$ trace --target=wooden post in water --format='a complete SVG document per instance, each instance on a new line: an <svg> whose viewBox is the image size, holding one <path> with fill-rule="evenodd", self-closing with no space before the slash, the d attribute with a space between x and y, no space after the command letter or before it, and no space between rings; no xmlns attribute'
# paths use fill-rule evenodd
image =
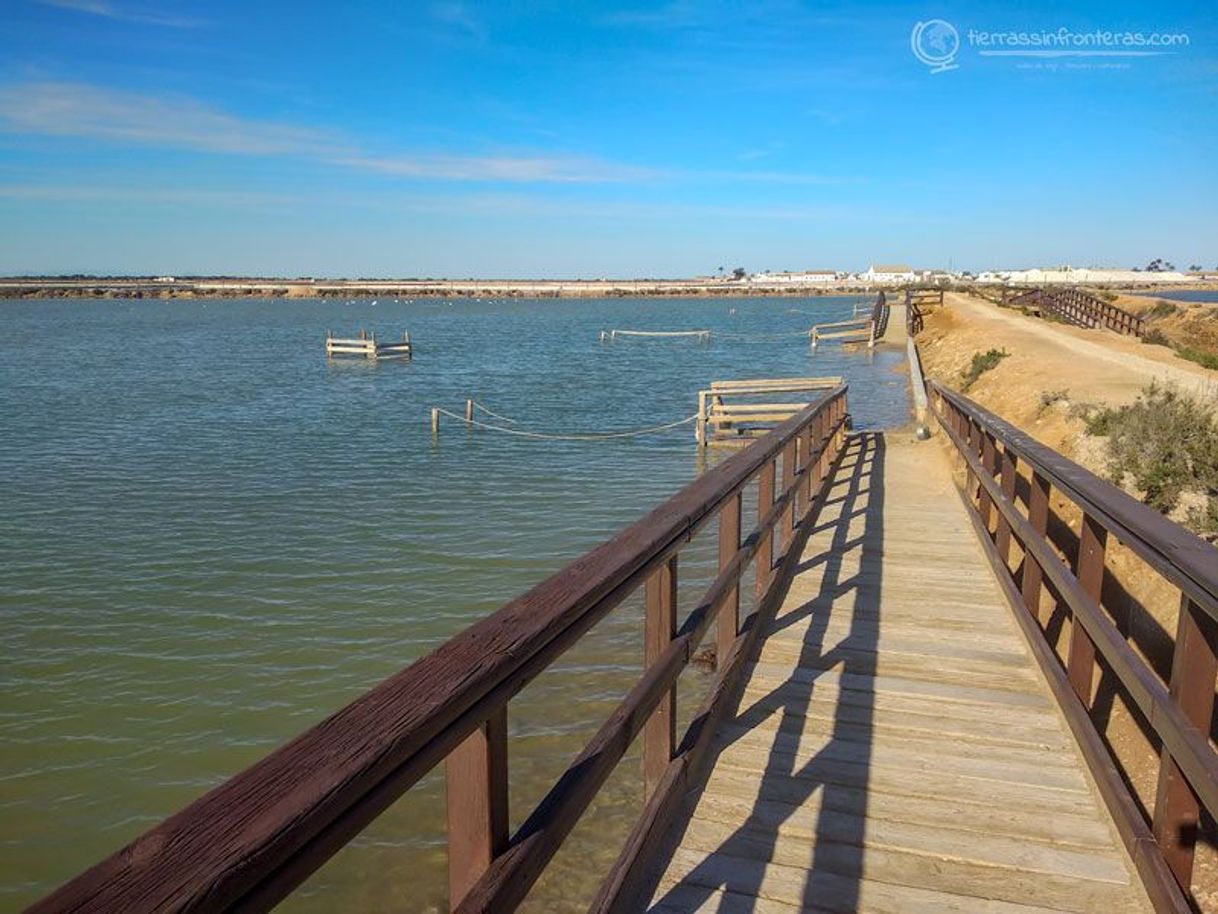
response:
<svg viewBox="0 0 1218 914"><path fill-rule="evenodd" d="M440 413L439 408L433 407L431 411L431 429L433 437L438 437L440 425Z"/></svg>
<svg viewBox="0 0 1218 914"><path fill-rule="evenodd" d="M467 423L472 423L474 416L474 401L471 399L467 399L466 403L465 416Z"/></svg>

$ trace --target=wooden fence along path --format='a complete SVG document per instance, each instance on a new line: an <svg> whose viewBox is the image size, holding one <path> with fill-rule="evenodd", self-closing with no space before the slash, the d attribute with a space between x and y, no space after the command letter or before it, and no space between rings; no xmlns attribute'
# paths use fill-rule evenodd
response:
<svg viewBox="0 0 1218 914"><path fill-rule="evenodd" d="M374 333L361 330L357 338L335 338L331 332L327 333L325 348L327 358L354 356L377 360L412 360L413 349L408 330L404 332L402 340L385 343L377 341Z"/></svg>
<svg viewBox="0 0 1218 914"><path fill-rule="evenodd" d="M784 913L802 910L1043 914L1050 911L1187 913L1198 829L1218 811L1218 754L1210 737L1218 648L1218 551L946 387L930 383L930 406L945 447L848 429L846 388L837 386L710 470L642 519L52 893L34 912L266 911L277 904L430 770L447 767L450 907L462 914L503 914L517 909L636 738L642 736L641 814L588 909L595 914L653 910ZM510 759L507 719L513 697L632 593L644 593L643 670L637 682L539 803L509 827ZM1105 559L1108 541L1119 542L1182 595L1171 677L1165 682L1124 637L1128 599L1113 584ZM1131 774L1103 739L1102 689L1118 689L1151 733L1159 784L1152 806L1130 796ZM681 552L701 529L718 535L718 576L691 606L677 606ZM716 677L682 734L677 731L678 676L713 629ZM1081 523L1057 513L1063 499L1077 507Z"/></svg>
<svg viewBox="0 0 1218 914"><path fill-rule="evenodd" d="M1038 309L1042 315L1047 314L1074 325L1091 328L1105 328L1121 334L1142 337L1145 331L1144 323L1141 318L1112 304L1097 296L1079 289L1069 288L1060 289L1038 288L1016 290L1003 288L1000 303L1007 306Z"/></svg>
<svg viewBox="0 0 1218 914"><path fill-rule="evenodd" d="M814 325L809 334L813 348L818 346L821 341L837 339L847 342L865 342L871 347L884 335L888 323L889 309L885 292L880 291L868 317Z"/></svg>

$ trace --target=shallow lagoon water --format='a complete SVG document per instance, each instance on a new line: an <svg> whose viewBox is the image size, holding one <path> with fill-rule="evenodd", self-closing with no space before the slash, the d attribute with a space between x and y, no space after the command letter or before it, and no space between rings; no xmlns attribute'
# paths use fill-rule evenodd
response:
<svg viewBox="0 0 1218 914"><path fill-rule="evenodd" d="M847 318L857 297L692 300L29 301L5 303L6 338L0 350L0 469L5 493L0 603L3 625L0 798L0 909L23 906L516 595L669 496L706 466L689 425L649 437L596 442L536 441L445 423L433 442L427 417L433 404L461 412L467 396L533 430L606 432L678 420L694 412L697 390L712 379L841 374L847 378L856 426L894 426L910 416L903 351L812 350L799 334L815 322ZM511 705L512 819L518 823L634 681L642 649L637 602L616 611ZM433 775L398 803L282 907L293 911L446 909L442 778ZM535 910L576 909L614 856L638 806L636 759L627 759L534 896ZM345 336L363 327L390 339L409 329L418 349L412 363L325 362L321 344L327 328ZM597 342L600 329L711 329L710 344L686 340ZM682 593L685 607L711 579L713 542L683 554ZM683 711L696 702L701 673L683 678Z"/></svg>

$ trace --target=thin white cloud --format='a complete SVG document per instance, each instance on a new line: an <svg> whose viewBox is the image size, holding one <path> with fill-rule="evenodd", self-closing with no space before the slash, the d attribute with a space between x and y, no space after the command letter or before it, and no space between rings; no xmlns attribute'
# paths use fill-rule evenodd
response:
<svg viewBox="0 0 1218 914"><path fill-rule="evenodd" d="M204 24L203 20L189 17L167 16L159 13L142 11L119 7L105 0L35 0L42 5L80 12L112 20L173 28L197 28Z"/></svg>
<svg viewBox="0 0 1218 914"><path fill-rule="evenodd" d="M293 196L242 191L207 189L191 189L120 185L40 184L0 184L0 200L36 200L50 202L95 202L144 203L160 205L206 205L226 207L272 207L297 202Z"/></svg>
<svg viewBox="0 0 1218 914"><path fill-rule="evenodd" d="M34 82L0 87L0 128L10 133L88 137L101 140L210 152L260 156L281 155L322 162L351 169L412 178L470 182L565 183L637 180L653 174L647 170L588 157L561 155L475 155L398 153L382 156L359 149L332 132L237 116L217 110L188 97L157 97L76 83Z"/></svg>
<svg viewBox="0 0 1218 914"><path fill-rule="evenodd" d="M28 135L69 136L118 143L247 156L279 156L351 170L418 180L520 184L579 184L656 181L828 185L854 182L829 176L757 170L695 170L650 168L588 156L559 153L466 154L411 151L382 152L362 148L334 131L233 115L186 96L155 96L72 82L37 81L0 86L0 132Z"/></svg>
<svg viewBox="0 0 1218 914"><path fill-rule="evenodd" d="M487 39L487 31L483 22L470 8L467 4L458 0L442 0L431 4L430 11L432 18L445 27L468 38L481 42Z"/></svg>
<svg viewBox="0 0 1218 914"><path fill-rule="evenodd" d="M358 156L333 159L335 163L356 169L415 178L433 178L457 181L488 181L548 183L582 183L644 180L656 176L656 171L581 157L547 156L472 156L426 155L384 157Z"/></svg>
<svg viewBox="0 0 1218 914"><path fill-rule="evenodd" d="M257 121L226 114L186 97L160 98L77 83L55 82L34 82L0 87L0 125L12 133L73 136L217 152L254 155L299 154L317 150L333 152L335 147L322 132L265 121Z"/></svg>

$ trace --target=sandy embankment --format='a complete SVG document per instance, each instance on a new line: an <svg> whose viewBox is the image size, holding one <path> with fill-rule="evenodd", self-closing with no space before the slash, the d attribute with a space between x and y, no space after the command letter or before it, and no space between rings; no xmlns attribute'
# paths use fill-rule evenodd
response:
<svg viewBox="0 0 1218 914"><path fill-rule="evenodd" d="M1150 381L1171 382L1198 395L1218 398L1218 374L1179 357L1165 346L1149 345L1105 331L1083 329L1044 321L960 294L948 294L945 308L929 316L917 342L926 374L957 388L974 353L1003 348L1010 354L972 386L967 395L1043 442L1107 479L1104 440L1088 436L1076 407L1080 404L1118 405L1131 402ZM1129 605L1129 618L1119 620L1130 642L1165 680L1170 673L1171 650L1176 628L1180 595L1133 554L1110 538L1106 605ZM1105 732L1146 808L1153 808L1159 752L1120 694L1112 695L1108 677L1100 681L1096 705L1111 705ZM1218 914L1218 835L1211 831L1198 851L1194 884L1202 912ZM1053 502L1055 512L1073 529L1078 530L1080 512L1058 495ZM1059 545L1067 555L1077 547L1077 536L1063 527ZM1061 626L1057 648L1064 655L1069 626ZM1045 406L1045 395L1064 394L1064 398Z"/></svg>

